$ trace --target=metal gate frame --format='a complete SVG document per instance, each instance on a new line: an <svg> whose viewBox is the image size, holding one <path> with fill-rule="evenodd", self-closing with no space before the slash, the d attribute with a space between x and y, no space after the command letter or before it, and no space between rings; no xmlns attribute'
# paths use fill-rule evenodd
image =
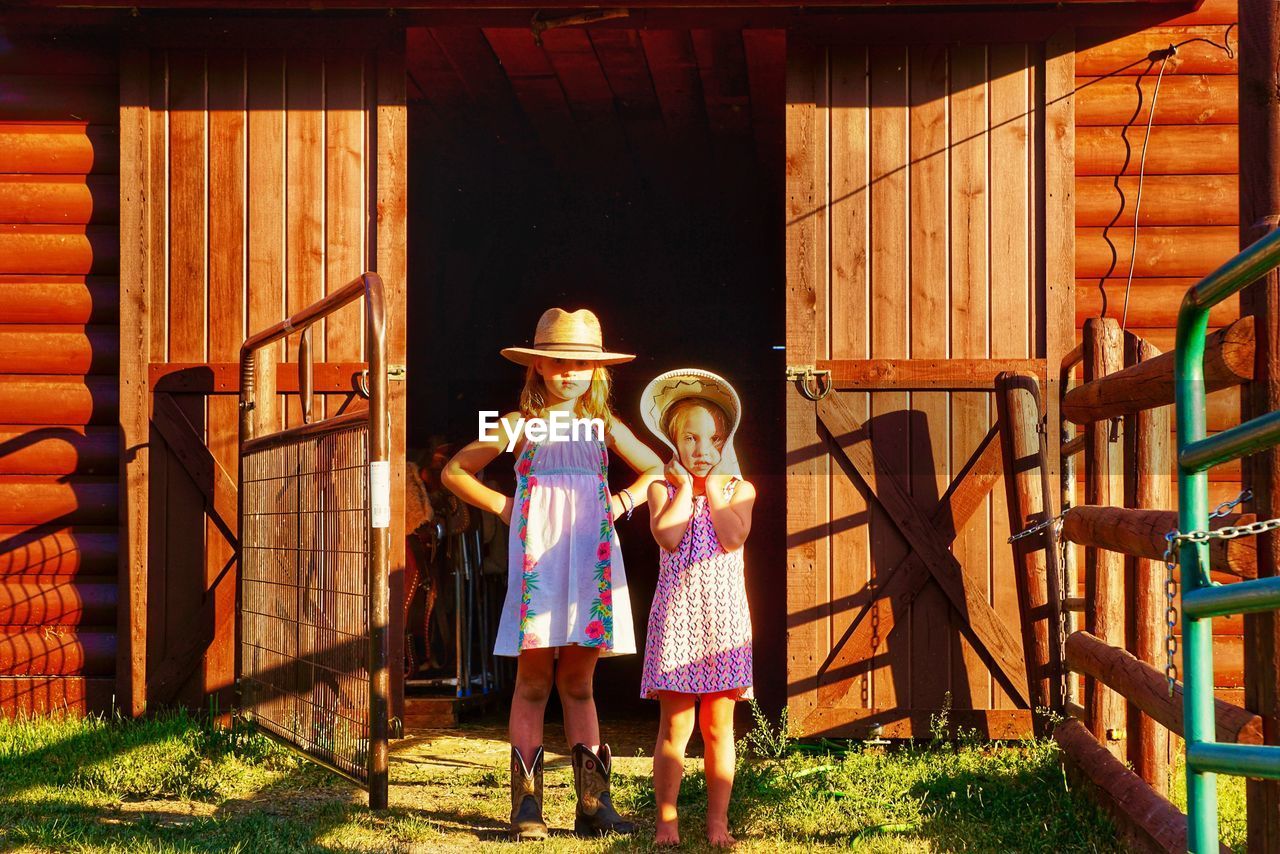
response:
<svg viewBox="0 0 1280 854"><path fill-rule="evenodd" d="M239 490L240 562L236 595L236 661L237 715L260 731L367 789L370 809L386 809L388 799L389 625L390 426L388 414L386 332L383 284L379 275L370 272L273 326L246 339L240 350ZM254 548L255 525L246 524L246 457L361 431L367 431L367 456L362 462L362 508L364 521L363 561L367 570L363 594L324 590L325 596L360 596L355 613L365 633L368 701L366 727L364 757L358 748L340 762L335 751L336 740L330 732L328 749L300 730L296 713L289 721L265 720L245 703L246 696L263 687L282 696L291 693L288 685L247 678L244 672L244 610L245 550ZM313 387L310 327L317 321L362 298L365 306L365 353L369 379L358 390L369 399L368 411L340 414L318 422L312 420ZM267 359L259 366L256 352L294 333L302 334L297 357L304 424L270 433L260 432L274 415L276 393L274 360ZM300 537L293 568L300 574L302 551L311 551L325 566L338 552L334 537L321 532L315 550L302 548L303 514L300 504L291 511L274 510L273 515L295 520ZM277 649L271 652L286 663L280 670L283 684L295 678L308 666L314 675L318 662ZM315 684L291 692L294 699L314 708ZM288 594L294 603L304 603L307 593L298 575ZM299 604L295 620L301 633L305 604ZM332 627L318 626L320 632L337 633ZM298 470L284 477L298 478ZM254 614L270 620L271 614ZM318 625L308 624L314 634ZM315 728L314 714L308 722Z"/></svg>

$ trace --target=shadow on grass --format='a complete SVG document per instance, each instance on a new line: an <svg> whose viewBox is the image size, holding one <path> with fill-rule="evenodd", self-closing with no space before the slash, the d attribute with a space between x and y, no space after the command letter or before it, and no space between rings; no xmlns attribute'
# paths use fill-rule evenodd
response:
<svg viewBox="0 0 1280 854"><path fill-rule="evenodd" d="M32 719L6 723L0 734L0 851L31 844L56 851L82 847L175 851L272 851L331 850L315 841L362 809L356 787L244 730L219 730L202 719L180 712L165 712L139 721L104 719ZM249 798L225 798L230 779L245 769L220 767L218 763L231 757L246 766L279 775ZM188 800L209 806L208 814L195 814L180 803ZM301 808L280 810L282 804Z"/></svg>

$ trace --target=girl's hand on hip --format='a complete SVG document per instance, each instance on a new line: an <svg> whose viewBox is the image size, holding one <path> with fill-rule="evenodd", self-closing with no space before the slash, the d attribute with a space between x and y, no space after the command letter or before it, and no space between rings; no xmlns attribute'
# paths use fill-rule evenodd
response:
<svg viewBox="0 0 1280 854"><path fill-rule="evenodd" d="M684 466L679 462L677 458L673 457L667 464L664 471L667 480L679 489L687 487L692 488L692 476Z"/></svg>

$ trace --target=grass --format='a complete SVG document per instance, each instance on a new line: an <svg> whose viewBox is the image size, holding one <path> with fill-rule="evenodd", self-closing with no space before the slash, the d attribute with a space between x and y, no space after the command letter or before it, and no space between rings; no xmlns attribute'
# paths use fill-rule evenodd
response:
<svg viewBox="0 0 1280 854"><path fill-rule="evenodd" d="M41 851L239 852L500 850L508 799L505 769L457 769L402 759L392 763L392 809L374 816L363 807L363 792L242 727L224 730L183 712L136 720L45 718L0 722L0 850ZM730 823L748 851L778 850L1107 852L1120 850L1107 819L1065 782L1052 742L988 743L968 734L953 740L940 725L932 741L883 749L854 742L797 743L761 716L743 741ZM581 842L560 834L539 849L546 852L650 849L655 801L644 763L633 760L615 775L615 802L642 825L636 839ZM700 850L706 783L691 763L680 795L685 850ZM571 771L561 763L546 772L547 817L554 828L571 827L573 807Z"/></svg>
<svg viewBox="0 0 1280 854"><path fill-rule="evenodd" d="M1245 778L1216 774L1219 818L1218 824L1220 841L1234 851L1243 852L1247 850L1247 823L1246 819ZM1176 748L1179 759L1170 769L1169 789L1170 799L1180 810L1186 812L1186 787L1185 750L1182 740L1178 738Z"/></svg>

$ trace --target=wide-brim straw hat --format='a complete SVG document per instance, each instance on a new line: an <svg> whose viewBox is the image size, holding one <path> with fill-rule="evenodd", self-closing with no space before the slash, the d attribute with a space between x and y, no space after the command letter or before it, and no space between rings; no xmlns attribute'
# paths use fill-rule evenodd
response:
<svg viewBox="0 0 1280 854"><path fill-rule="evenodd" d="M572 312L559 308L551 308L542 315L538 322L531 347L509 347L501 350L501 355L517 364L528 365L537 357L547 357L571 360L584 360L606 365L620 364L634 359L635 355L605 351L603 346L601 326L598 319L590 310L582 309Z"/></svg>
<svg viewBox="0 0 1280 854"><path fill-rule="evenodd" d="M666 372L654 378L646 387L641 397L641 415L646 427L675 453L677 449L667 434L669 415L673 406L681 400L692 398L708 401L717 405L723 410L729 421L729 430L725 442L726 456L732 455L732 440L741 420L741 405L739 395L726 379L712 372L694 368L687 368Z"/></svg>

